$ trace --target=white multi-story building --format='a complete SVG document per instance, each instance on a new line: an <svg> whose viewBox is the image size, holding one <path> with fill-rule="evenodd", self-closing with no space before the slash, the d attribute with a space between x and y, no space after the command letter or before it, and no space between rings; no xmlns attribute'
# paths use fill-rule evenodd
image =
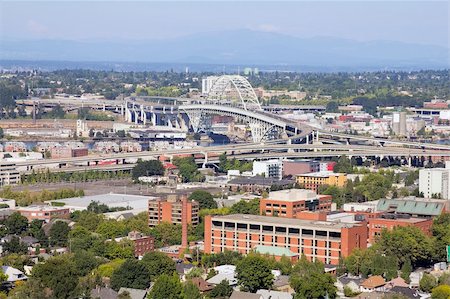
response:
<svg viewBox="0 0 450 299"><path fill-rule="evenodd" d="M253 164L253 174L254 176L259 175L263 175L267 178L271 178L282 179L283 164L281 160L273 159L275 160L259 161L254 161Z"/></svg>
<svg viewBox="0 0 450 299"><path fill-rule="evenodd" d="M439 197L443 199L449 199L450 189L449 179L450 175L450 168L431 168L429 169L421 169L419 172L419 192L423 193L425 198Z"/></svg>
<svg viewBox="0 0 450 299"><path fill-rule="evenodd" d="M202 94L207 95L211 89L211 88L215 82L219 77L215 76L209 76L207 77L202 79Z"/></svg>
<svg viewBox="0 0 450 299"><path fill-rule="evenodd" d="M0 187L8 185L15 185L20 183L20 174L16 167L15 163L3 162L4 163L0 163Z"/></svg>

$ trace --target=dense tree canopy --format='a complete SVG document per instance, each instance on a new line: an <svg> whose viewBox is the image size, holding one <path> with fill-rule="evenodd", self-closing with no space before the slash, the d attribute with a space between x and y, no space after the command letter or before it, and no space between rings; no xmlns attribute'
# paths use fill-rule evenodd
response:
<svg viewBox="0 0 450 299"><path fill-rule="evenodd" d="M157 279L148 296L149 299L183 299L183 289L177 274L172 275L162 274Z"/></svg>
<svg viewBox="0 0 450 299"><path fill-rule="evenodd" d="M150 275L149 271L146 266L142 263L134 259L128 259L122 264L112 273L111 280L111 286L114 290L118 290L122 287L134 288L139 289L145 289L149 287L150 283Z"/></svg>
<svg viewBox="0 0 450 299"><path fill-rule="evenodd" d="M40 285L40 287L49 288L52 292L54 298L74 298L77 290L76 289L78 282L77 270L75 265L70 256L64 255L51 258L44 263L35 265L33 269L31 280L36 280Z"/></svg>
<svg viewBox="0 0 450 299"><path fill-rule="evenodd" d="M204 176L199 172L198 167L193 157L187 157L179 158L181 157L176 157L173 162L179 169L179 175L180 175L183 182L200 182L204 180Z"/></svg>
<svg viewBox="0 0 450 299"><path fill-rule="evenodd" d="M153 281L159 276L163 274L172 275L176 270L174 261L164 253L157 251L156 251L145 254L141 261L148 269L151 281Z"/></svg>
<svg viewBox="0 0 450 299"><path fill-rule="evenodd" d="M295 299L305 298L309 299L324 298L335 298L337 290L335 284L334 286L335 280L329 273L324 273L324 267L322 263L318 261L312 262L308 261L304 255L297 263L292 270L292 273L290 277L290 284L295 291Z"/></svg>
<svg viewBox="0 0 450 299"><path fill-rule="evenodd" d="M67 223L63 221L57 221L51 226L49 236L50 244L54 246L67 246L70 229Z"/></svg>
<svg viewBox="0 0 450 299"><path fill-rule="evenodd" d="M270 266L268 261L263 257L258 255L250 254L237 263L236 270L236 276L239 284L243 290L255 293L259 289L270 289L273 283L274 276L271 272Z"/></svg>
<svg viewBox="0 0 450 299"><path fill-rule="evenodd" d="M218 207L216 202L215 202L213 197L212 194L206 191L202 190L197 190L193 192L189 195L189 200L196 201L200 204L199 205L200 209L214 209Z"/></svg>
<svg viewBox="0 0 450 299"><path fill-rule="evenodd" d="M164 168L160 160L149 160L145 161L139 160L132 170L132 175L133 179L137 180L139 177L144 176L162 175L164 172Z"/></svg>
<svg viewBox="0 0 450 299"><path fill-rule="evenodd" d="M26 217L22 216L19 212L15 212L9 216L5 221L4 224L6 229L6 233L8 234L19 235L23 232L27 230L28 225L28 221Z"/></svg>
<svg viewBox="0 0 450 299"><path fill-rule="evenodd" d="M227 298L232 294L233 290L233 289L229 284L227 280L223 280L210 291L209 296L212 298L223 299Z"/></svg>

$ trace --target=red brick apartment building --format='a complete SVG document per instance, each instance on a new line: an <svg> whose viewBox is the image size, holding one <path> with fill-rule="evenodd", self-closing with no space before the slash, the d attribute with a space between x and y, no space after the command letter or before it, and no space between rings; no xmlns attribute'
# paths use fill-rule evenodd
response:
<svg viewBox="0 0 450 299"><path fill-rule="evenodd" d="M314 191L303 189L289 189L285 190L270 192L268 198L260 199L260 215L273 216L292 218L296 218L299 213L305 211L331 211L332 201L332 197L329 195L317 195Z"/></svg>
<svg viewBox="0 0 450 299"><path fill-rule="evenodd" d="M285 248L289 249L292 253L300 255L304 254L309 260L319 260L328 264L338 264L340 256L347 257L354 248L367 248L368 231L366 222L348 223L295 219L266 216L237 214L222 216L205 216L205 242L204 247L206 253L218 253L226 250L237 251L243 254L247 254L253 250L259 245Z"/></svg>
<svg viewBox="0 0 450 299"><path fill-rule="evenodd" d="M368 240L368 244L373 244L378 236L380 236L383 229L390 230L396 227L403 226L413 226L417 227L425 233L425 234L430 235L431 231L431 227L433 223L433 219L431 218L402 217L395 214L385 214L378 218L368 218L368 233L369 231Z"/></svg>
<svg viewBox="0 0 450 299"><path fill-rule="evenodd" d="M147 253L151 252L155 250L155 238L152 236L146 236L143 234L137 231L133 231L128 234L128 238L134 242L134 253L135 257L139 257L143 256Z"/></svg>
<svg viewBox="0 0 450 299"><path fill-rule="evenodd" d="M182 224L182 201L174 197L170 197L166 199L148 200L148 220L149 226L155 226L162 222L167 222L175 224ZM197 225L199 221L199 204L194 201L187 201L187 211L186 215L188 224Z"/></svg>

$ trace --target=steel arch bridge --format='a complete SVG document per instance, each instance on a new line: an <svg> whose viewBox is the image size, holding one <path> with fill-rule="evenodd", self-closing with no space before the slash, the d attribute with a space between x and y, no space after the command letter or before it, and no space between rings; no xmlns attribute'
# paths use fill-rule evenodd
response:
<svg viewBox="0 0 450 299"><path fill-rule="evenodd" d="M261 105L255 92L248 80L245 77L237 75L222 75L213 84L207 98L209 102L224 105L228 105L240 107L246 110L262 110Z"/></svg>
<svg viewBox="0 0 450 299"><path fill-rule="evenodd" d="M241 108L221 105L201 104L195 104L193 105L183 105L179 106L179 109L185 112L189 118L192 128L196 132L210 127L210 117L213 115L223 115L230 116L239 121L248 124L252 135L252 140L257 143L262 141L281 138L285 138L289 135L298 135L302 131L293 125L290 125L287 121L259 112L245 110Z"/></svg>

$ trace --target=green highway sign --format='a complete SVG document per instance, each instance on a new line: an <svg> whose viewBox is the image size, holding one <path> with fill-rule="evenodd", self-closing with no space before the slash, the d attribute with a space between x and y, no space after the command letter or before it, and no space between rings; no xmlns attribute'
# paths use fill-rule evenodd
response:
<svg viewBox="0 0 450 299"><path fill-rule="evenodd" d="M447 262L450 262L450 245L449 245L446 247L447 251Z"/></svg>

